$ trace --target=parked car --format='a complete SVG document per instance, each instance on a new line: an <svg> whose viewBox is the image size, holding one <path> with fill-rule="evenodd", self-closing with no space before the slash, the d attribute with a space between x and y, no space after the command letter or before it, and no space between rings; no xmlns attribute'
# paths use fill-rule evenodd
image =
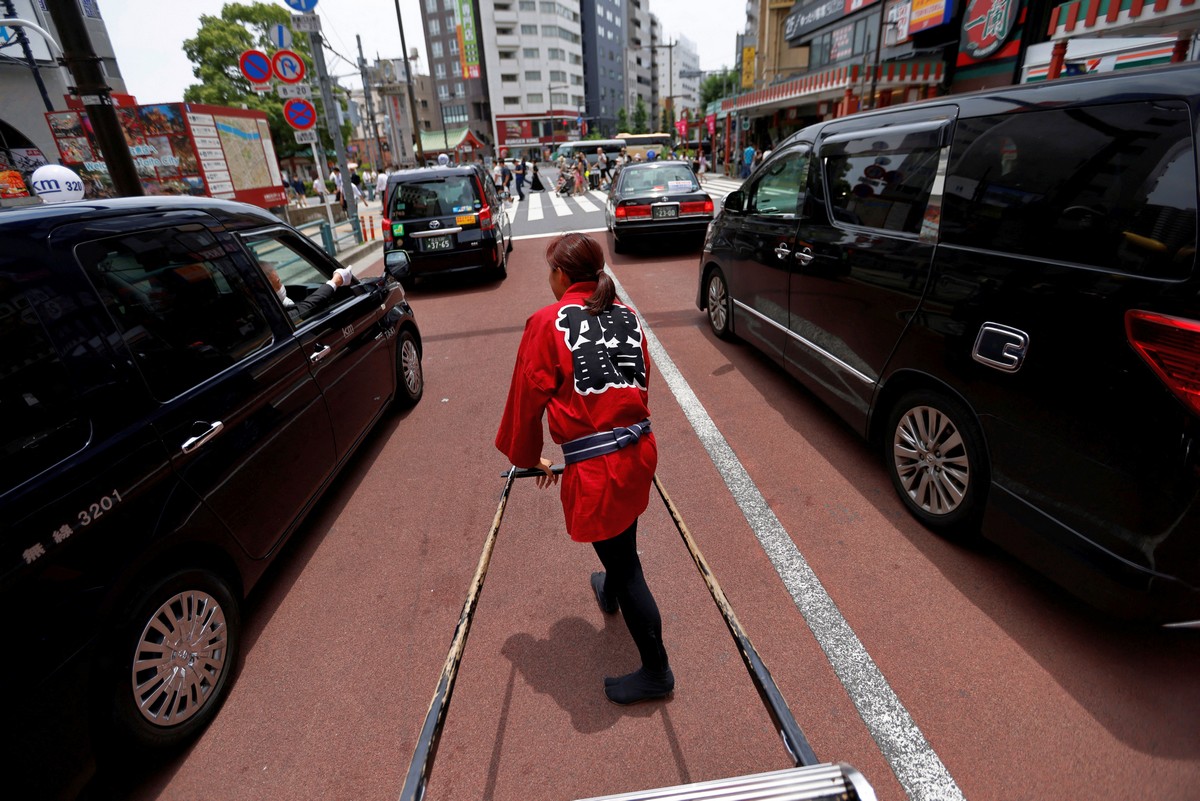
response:
<svg viewBox="0 0 1200 801"><path fill-rule="evenodd" d="M403 280L415 281L424 276L482 270L499 279L507 276L507 255L512 250L511 221L491 178L480 165L472 165L402 170L389 176L382 224L385 253L404 250L410 260Z"/></svg>
<svg viewBox="0 0 1200 801"><path fill-rule="evenodd" d="M718 336L739 337L770 355L880 448L899 496L912 514L935 531L968 535L980 531L1082 597L1120 616L1183 622L1200 618L1200 274L1197 270L1197 121L1200 117L1200 65L1195 64L1020 86L885 109L815 124L788 138L725 203L707 238L700 263L698 302Z"/></svg>
<svg viewBox="0 0 1200 801"><path fill-rule="evenodd" d="M242 647L242 600L391 403L410 407L422 397L421 336L401 286L389 277L354 280L308 239L258 207L216 200L160 197L83 202L0 210L0 410L6 422L0 441L0 513L4 559L0 596L8 643L0 680L10 691L6 707L6 780L13 798L51 798L75 793L99 744L152 748L175 746L196 736L218 712Z"/></svg>
<svg viewBox="0 0 1200 801"><path fill-rule="evenodd" d="M666 235L702 237L713 217L714 205L712 199L700 186L697 176L685 161L655 161L646 163L628 163L617 173L606 200L606 224L613 239L614 252L623 252L631 241Z"/></svg>

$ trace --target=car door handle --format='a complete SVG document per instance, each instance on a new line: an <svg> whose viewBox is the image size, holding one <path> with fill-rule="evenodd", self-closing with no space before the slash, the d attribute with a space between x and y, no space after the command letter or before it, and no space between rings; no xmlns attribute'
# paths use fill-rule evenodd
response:
<svg viewBox="0 0 1200 801"><path fill-rule="evenodd" d="M812 262L814 258L814 255L810 247L805 246L795 251L795 257L801 264L806 266Z"/></svg>
<svg viewBox="0 0 1200 801"><path fill-rule="evenodd" d="M782 243L776 247L774 251L777 257L781 259L786 259L791 252L785 243Z"/></svg>
<svg viewBox="0 0 1200 801"><path fill-rule="evenodd" d="M190 453L194 451L210 440L223 430L223 424L220 420L210 424L208 429L200 435L194 436L186 440L182 445L182 451L185 453Z"/></svg>
<svg viewBox="0 0 1200 801"><path fill-rule="evenodd" d="M310 363L315 364L327 357L332 351L330 346L318 344L310 356Z"/></svg>

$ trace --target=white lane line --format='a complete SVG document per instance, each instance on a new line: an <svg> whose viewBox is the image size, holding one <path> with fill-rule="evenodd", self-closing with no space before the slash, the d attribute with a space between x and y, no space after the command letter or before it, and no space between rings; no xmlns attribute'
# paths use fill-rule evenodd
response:
<svg viewBox="0 0 1200 801"><path fill-rule="evenodd" d="M551 193L550 197L552 206L557 216L570 216L573 212L564 198L557 193Z"/></svg>
<svg viewBox="0 0 1200 801"><path fill-rule="evenodd" d="M585 213L598 211L598 208L592 202L587 199L586 195L578 195L573 198L575 202Z"/></svg>
<svg viewBox="0 0 1200 801"><path fill-rule="evenodd" d="M513 241L536 239L561 236L567 231L556 231L547 233L530 234L510 237ZM573 230L569 232L573 233L581 233L586 234L607 232L607 228L600 228Z"/></svg>
<svg viewBox="0 0 1200 801"><path fill-rule="evenodd" d="M845 689L902 787L913 801L964 801L964 796L801 553L709 415L644 319L640 320L654 363L707 451ZM637 310L615 275L609 269L622 301Z"/></svg>
<svg viewBox="0 0 1200 801"><path fill-rule="evenodd" d="M531 193L528 197L528 214L527 219L531 221L543 220L544 214L542 207L541 193Z"/></svg>

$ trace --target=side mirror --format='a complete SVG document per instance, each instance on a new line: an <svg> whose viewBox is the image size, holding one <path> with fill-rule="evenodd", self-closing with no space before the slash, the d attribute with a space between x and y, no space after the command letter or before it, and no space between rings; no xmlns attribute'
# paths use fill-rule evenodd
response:
<svg viewBox="0 0 1200 801"><path fill-rule="evenodd" d="M743 191L739 189L732 192L726 196L723 204L723 208L728 211L733 212L740 213L745 211L745 195Z"/></svg>
<svg viewBox="0 0 1200 801"><path fill-rule="evenodd" d="M409 254L403 250L391 250L385 256L385 270L387 274L398 282L409 275L410 261Z"/></svg>

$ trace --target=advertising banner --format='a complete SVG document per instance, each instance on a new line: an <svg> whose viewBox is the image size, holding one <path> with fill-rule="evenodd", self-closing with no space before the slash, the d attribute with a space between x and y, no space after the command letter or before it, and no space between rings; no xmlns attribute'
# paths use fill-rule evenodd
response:
<svg viewBox="0 0 1200 801"><path fill-rule="evenodd" d="M743 47L742 54L742 66L741 87L745 89L753 88L754 84L756 48L752 46L748 47Z"/></svg>
<svg viewBox="0 0 1200 801"><path fill-rule="evenodd" d="M912 34L933 28L949 22L953 14L953 0L912 0L909 18L908 33Z"/></svg>
<svg viewBox="0 0 1200 801"><path fill-rule="evenodd" d="M226 197L268 208L286 204L265 112L190 104L157 104L117 108L118 118L146 195L184 195ZM81 110L45 113L62 162L78 173L84 181L86 198L113 197L117 195L87 114Z"/></svg>
<svg viewBox="0 0 1200 801"><path fill-rule="evenodd" d="M455 7L457 34L462 72L462 78L480 78L480 66L479 51L472 0L457 0Z"/></svg>

